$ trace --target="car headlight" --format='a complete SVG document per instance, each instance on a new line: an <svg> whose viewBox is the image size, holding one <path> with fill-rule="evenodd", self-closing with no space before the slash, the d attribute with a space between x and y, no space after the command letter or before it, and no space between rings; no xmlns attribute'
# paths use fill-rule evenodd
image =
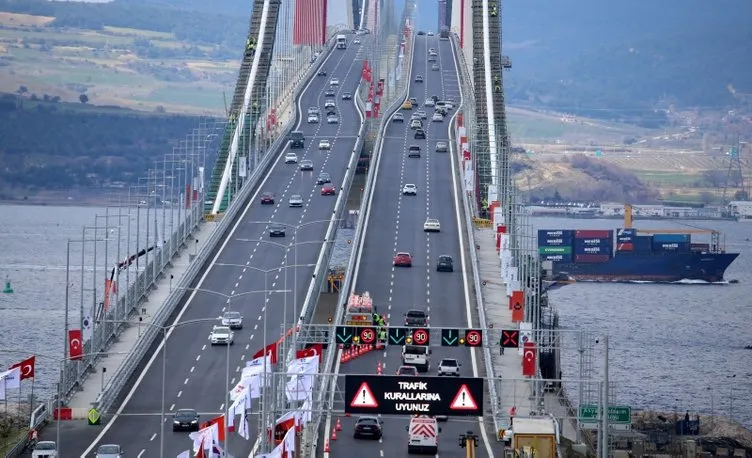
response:
<svg viewBox="0 0 752 458"><path fill-rule="evenodd" d="M198 420L195 419L190 422L193 424L198 423Z"/></svg>
<svg viewBox="0 0 752 458"><path fill-rule="evenodd" d="M178 420L174 420L173 424L174 423L175 424L179 424L180 422Z"/></svg>

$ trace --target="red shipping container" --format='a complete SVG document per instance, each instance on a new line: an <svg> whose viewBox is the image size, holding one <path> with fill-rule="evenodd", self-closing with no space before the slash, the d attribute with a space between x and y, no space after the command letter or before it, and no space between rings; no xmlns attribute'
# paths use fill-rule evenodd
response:
<svg viewBox="0 0 752 458"><path fill-rule="evenodd" d="M575 262L580 263L603 263L609 261L611 258L611 256L606 254L579 254L575 256Z"/></svg>
<svg viewBox="0 0 752 458"><path fill-rule="evenodd" d="M617 251L633 251L634 247L633 243L617 243Z"/></svg>
<svg viewBox="0 0 752 458"><path fill-rule="evenodd" d="M594 239L599 238L604 239L608 239L613 237L613 231L609 230L576 230L575 233L575 238L592 238Z"/></svg>

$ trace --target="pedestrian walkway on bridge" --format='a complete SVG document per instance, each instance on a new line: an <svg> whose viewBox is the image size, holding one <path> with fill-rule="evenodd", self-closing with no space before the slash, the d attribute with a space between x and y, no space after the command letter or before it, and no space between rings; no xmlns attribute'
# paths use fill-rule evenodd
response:
<svg viewBox="0 0 752 458"><path fill-rule="evenodd" d="M477 249L479 275L483 282L482 294L488 321L497 329L514 329L518 327L512 320L512 313L509 307L509 299L506 294L506 285L502 279L500 255L496 249L495 232L490 228L475 228L474 233ZM502 353L497 343L491 352L496 376L502 378L502 383L498 385L501 408L507 412L510 418L505 418L501 426L508 429L511 416L529 417L531 412L541 410L535 406L530 383L522 378L522 356L514 349L507 349ZM573 422L562 420L569 417L569 406L561 404L558 399L547 396L544 408L545 412L554 415L559 421L563 436L571 440L577 441L577 432Z"/></svg>

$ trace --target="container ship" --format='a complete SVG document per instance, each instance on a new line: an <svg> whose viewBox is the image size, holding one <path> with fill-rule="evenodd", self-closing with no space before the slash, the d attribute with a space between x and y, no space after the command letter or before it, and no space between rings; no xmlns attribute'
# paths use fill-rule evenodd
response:
<svg viewBox="0 0 752 458"><path fill-rule="evenodd" d="M646 281L651 282L676 282L686 280L699 280L707 282L723 282L726 269L738 257L739 253L726 253L721 244L720 232L709 230L644 230L632 228L631 210L626 206L624 228L613 230L574 230L544 229L538 231L539 256L545 261L551 261L554 276L575 281L624 282ZM709 243L693 243L692 234L703 234L711 236Z"/></svg>

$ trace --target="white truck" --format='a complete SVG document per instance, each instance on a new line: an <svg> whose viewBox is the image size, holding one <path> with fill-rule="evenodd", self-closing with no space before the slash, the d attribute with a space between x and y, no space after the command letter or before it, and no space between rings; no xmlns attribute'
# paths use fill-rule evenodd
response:
<svg viewBox="0 0 752 458"><path fill-rule="evenodd" d="M409 424L406 428L408 432L408 454L416 453L417 454L425 454L436 455L438 451L438 446L439 434L441 431L436 419L429 416L421 415L412 417Z"/></svg>
<svg viewBox="0 0 752 458"><path fill-rule="evenodd" d="M426 346L412 345L404 345L402 349L402 360L404 365L414 366L418 371L427 372L430 370L430 360L431 352L430 347Z"/></svg>
<svg viewBox="0 0 752 458"><path fill-rule="evenodd" d="M336 48L339 49L346 49L347 47L347 39L346 35L342 34L338 34L336 37Z"/></svg>

